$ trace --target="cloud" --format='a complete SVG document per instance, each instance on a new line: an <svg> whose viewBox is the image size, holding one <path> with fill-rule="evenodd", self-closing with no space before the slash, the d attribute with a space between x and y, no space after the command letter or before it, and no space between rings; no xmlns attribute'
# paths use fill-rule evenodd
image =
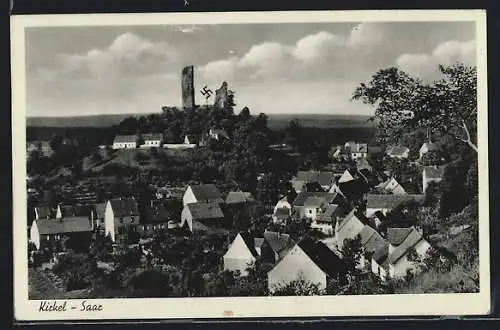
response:
<svg viewBox="0 0 500 330"><path fill-rule="evenodd" d="M347 45L351 47L369 46L373 46L381 43L384 39L384 35L382 27L380 23L362 23L355 26L351 31L347 41Z"/></svg>
<svg viewBox="0 0 500 330"><path fill-rule="evenodd" d="M324 31L322 31L316 34L307 36L299 40L296 44L292 51L294 57L303 62L307 63L311 63L319 59L319 58L327 56L329 51L333 50L335 47L339 47L343 46L344 42L342 38L334 35Z"/></svg>
<svg viewBox="0 0 500 330"><path fill-rule="evenodd" d="M170 65L177 62L179 57L176 51L165 42L154 43L149 40L132 33L125 33L120 35L105 49L94 49L82 54L60 54L56 59L56 63L52 69L62 75L76 75L94 77L105 79L110 76L114 77L123 76L135 76L139 74L151 74L166 68Z"/></svg>
<svg viewBox="0 0 500 330"><path fill-rule="evenodd" d="M433 78L438 72L438 64L451 65L457 63L463 63L467 65L476 65L476 45L475 40L464 42L453 40L440 43L430 54L404 54L398 57L396 63L401 69L411 74L416 75L422 78Z"/></svg>

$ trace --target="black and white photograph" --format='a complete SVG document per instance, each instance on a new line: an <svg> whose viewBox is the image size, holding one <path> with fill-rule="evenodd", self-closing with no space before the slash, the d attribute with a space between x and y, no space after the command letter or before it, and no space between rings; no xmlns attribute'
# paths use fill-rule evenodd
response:
<svg viewBox="0 0 500 330"><path fill-rule="evenodd" d="M372 12L242 13L238 16L219 13L115 15L73 15L12 17L13 93L14 237L16 315L30 319L320 316L443 314L478 314L489 312L489 223L485 16L484 11L440 12L411 11L401 12Z"/></svg>

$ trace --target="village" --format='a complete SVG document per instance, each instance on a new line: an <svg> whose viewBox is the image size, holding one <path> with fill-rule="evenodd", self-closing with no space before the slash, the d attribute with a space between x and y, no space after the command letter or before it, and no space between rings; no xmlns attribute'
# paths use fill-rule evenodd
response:
<svg viewBox="0 0 500 330"><path fill-rule="evenodd" d="M261 200L253 192L208 182L178 182L174 185L154 185L153 196L145 201L134 196L117 194L104 200L96 197L91 185L80 191L74 203L40 204L28 207L30 256L30 262L38 267L54 267L68 253L67 242L72 241L84 251L89 248L96 234L109 240L113 248L109 254L115 254L118 246L140 251L142 258L155 259L154 247L162 233L171 233L175 236L220 234L227 238L219 247L216 271L233 273L240 278L245 278L256 264L266 263L265 282L267 292L271 294L298 281L310 283L323 293L329 286L333 278L343 287L356 280L348 268L355 248L355 267L357 272L374 276L380 281L403 280L417 274L433 249L432 240L428 239L429 232L419 224L403 219L410 208L424 207L429 199L426 193L436 187L443 178L447 164L438 157L428 157L439 153L440 145L430 137L415 151L404 145L381 146L365 141L347 141L340 145L331 145L328 164L320 168L300 168L289 180L280 179L279 185L288 187L277 196L277 202L271 205ZM196 152L210 146L226 143L232 136L219 125L213 125L200 134L187 134L173 141L166 141L162 133L118 134L110 145L99 145L99 149L119 154L128 150L174 150L178 152ZM192 67L183 71L183 97L186 109L194 106L194 90L192 80ZM48 141L27 144L27 154L36 151L49 157L53 152ZM225 108L229 93L226 82L216 92L215 107ZM395 174L389 163L402 164L416 169L417 176ZM293 147L284 142L267 146L270 152L289 155ZM112 270L115 266L110 262L99 262L99 267ZM269 173L261 172L256 177L257 183L266 179ZM301 227L300 233L290 233L288 228Z"/></svg>

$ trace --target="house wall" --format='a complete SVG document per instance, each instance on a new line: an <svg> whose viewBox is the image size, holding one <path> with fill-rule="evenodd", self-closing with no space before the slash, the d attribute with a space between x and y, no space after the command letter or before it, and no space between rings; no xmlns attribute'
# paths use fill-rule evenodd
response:
<svg viewBox="0 0 500 330"><path fill-rule="evenodd" d="M302 207L303 214L302 218L303 217L313 220L317 219L317 218L321 211L320 212L320 208L314 207Z"/></svg>
<svg viewBox="0 0 500 330"><path fill-rule="evenodd" d="M283 286L295 280L303 279L312 283L319 285L319 289L326 289L326 275L303 251L297 244L272 270L268 272L268 287L271 292L275 290L277 286Z"/></svg>
<svg viewBox="0 0 500 330"><path fill-rule="evenodd" d="M424 194L430 182L434 182L438 183L443 179L439 178L427 178L424 171L423 175L423 179L422 177L423 183L423 187L422 185L423 190Z"/></svg>
<svg viewBox="0 0 500 330"><path fill-rule="evenodd" d="M346 182L353 180L354 180L353 176L346 170L339 179L338 181L339 183Z"/></svg>
<svg viewBox="0 0 500 330"><path fill-rule="evenodd" d="M146 140L143 145L141 145L142 148L155 147L160 147L160 140Z"/></svg>
<svg viewBox="0 0 500 330"><path fill-rule="evenodd" d="M353 217L348 220L348 223L344 224L341 228L337 230L336 235L336 239L340 248L343 246L345 240L348 239L352 239L356 237L363 229L364 228L364 224L358 219L355 217Z"/></svg>
<svg viewBox="0 0 500 330"><path fill-rule="evenodd" d="M407 274L407 270L411 269L416 270L417 266L412 262L409 261L406 254L398 260L395 264L389 264L389 275L393 278L399 278L403 277ZM414 248L419 256L424 256L427 251L430 247L430 244L425 240L423 239L415 245Z"/></svg>
<svg viewBox="0 0 500 330"><path fill-rule="evenodd" d="M371 269L374 274L379 276L382 280L386 280L387 278L387 273L385 269L373 259L371 261Z"/></svg>
<svg viewBox="0 0 500 330"><path fill-rule="evenodd" d="M37 224L37 220L33 221L32 225L30 229L30 241L34 243L38 251L40 248L40 237Z"/></svg>
<svg viewBox="0 0 500 330"><path fill-rule="evenodd" d="M196 144L163 144L163 146L161 147L168 149L186 149L195 148L196 146Z"/></svg>
<svg viewBox="0 0 500 330"><path fill-rule="evenodd" d="M190 231L193 231L193 226L192 222L193 222L192 216L188 208L185 206L182 211L181 214L181 222L180 227L186 226L185 225L187 222L188 226L188 227Z"/></svg>
<svg viewBox="0 0 500 330"><path fill-rule="evenodd" d="M226 253L223 258L224 266L224 270L235 271L239 271L242 276L246 276L248 274L247 269L256 259L249 250L247 246L239 233L232 242L230 247Z"/></svg>
<svg viewBox="0 0 500 330"><path fill-rule="evenodd" d="M110 234L113 242L115 241L115 228L114 217L114 213L111 206L111 203L108 201L106 204L106 206L104 218L104 223L105 235L106 235Z"/></svg>
<svg viewBox="0 0 500 330"><path fill-rule="evenodd" d="M398 195L407 194L403 187L399 184L394 188L392 189L392 193L395 194L400 194Z"/></svg>
<svg viewBox="0 0 500 330"><path fill-rule="evenodd" d="M135 148L136 148L136 142L129 142L123 143L125 142L114 142L112 148L115 149Z"/></svg>
<svg viewBox="0 0 500 330"><path fill-rule="evenodd" d="M190 203L194 203L198 202L198 201L195 196L191 188L192 187L188 187L185 192L183 198L183 205L186 205Z"/></svg>

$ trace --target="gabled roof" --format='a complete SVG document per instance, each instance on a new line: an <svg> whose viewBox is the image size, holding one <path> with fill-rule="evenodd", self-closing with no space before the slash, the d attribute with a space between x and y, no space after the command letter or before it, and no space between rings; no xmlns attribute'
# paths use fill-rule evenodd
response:
<svg viewBox="0 0 500 330"><path fill-rule="evenodd" d="M253 202L255 201L251 193L249 192L242 192L236 191L238 192L229 192L229 193L226 199L226 204L231 204L248 203Z"/></svg>
<svg viewBox="0 0 500 330"><path fill-rule="evenodd" d="M213 184L202 184L198 185L191 185L189 186L191 189L194 195L198 201L209 201L218 200L223 201L220 193L216 186Z"/></svg>
<svg viewBox="0 0 500 330"><path fill-rule="evenodd" d="M249 233L245 232L240 232L239 234L243 240L248 249L255 258L259 257L259 254L255 248L255 240Z"/></svg>
<svg viewBox="0 0 500 330"><path fill-rule="evenodd" d="M136 200L133 198L117 198L109 200L109 201L113 210L114 217L116 218L120 217L137 216L139 215L138 205Z"/></svg>
<svg viewBox="0 0 500 330"><path fill-rule="evenodd" d="M387 239L390 244L394 246L397 246L401 244L408 236L413 230L413 228L388 228L387 231Z"/></svg>
<svg viewBox="0 0 500 330"><path fill-rule="evenodd" d="M356 219L360 221L361 223L366 225L368 221L368 219L360 212L354 208L342 219L339 219L338 224L339 224L338 229L339 230L340 230L348 223L352 220Z"/></svg>
<svg viewBox="0 0 500 330"><path fill-rule="evenodd" d="M354 197L359 196L365 193L369 190L369 188L365 180L361 178L353 180L352 180L345 182L339 182L338 186L343 195L347 198L351 198Z"/></svg>
<svg viewBox="0 0 500 330"><path fill-rule="evenodd" d="M375 251L372 257L376 262L380 264L383 263L386 258L387 258L389 249L389 245L390 244L386 243L383 245Z"/></svg>
<svg viewBox="0 0 500 330"><path fill-rule="evenodd" d="M257 237L255 238L254 239L254 244L255 248L261 248L263 245L265 241L265 239L261 237Z"/></svg>
<svg viewBox="0 0 500 330"><path fill-rule="evenodd" d="M422 235L419 231L414 228L413 229L404 241L397 247L395 249L389 256L388 261L392 264L396 263L400 258L404 256L407 252L419 242L423 239Z"/></svg>
<svg viewBox="0 0 500 330"><path fill-rule="evenodd" d="M321 186L328 186L335 182L335 176L334 172L328 171L299 171L298 170L297 175L294 179L294 181L314 182L318 182Z"/></svg>
<svg viewBox="0 0 500 330"><path fill-rule="evenodd" d="M137 140L137 136L135 135L117 135L116 137L115 135L114 143L129 143L136 142Z"/></svg>
<svg viewBox="0 0 500 330"><path fill-rule="evenodd" d="M63 218L72 217L89 217L90 215L91 209L89 206L77 205L60 205L61 213L61 214Z"/></svg>
<svg viewBox="0 0 500 330"><path fill-rule="evenodd" d="M352 145L350 151L352 153L366 153L368 148L367 144L365 143L360 143L356 144Z"/></svg>
<svg viewBox="0 0 500 330"><path fill-rule="evenodd" d="M149 133L145 134L142 134L142 137L144 141L161 141L163 139L163 135L160 133Z"/></svg>
<svg viewBox="0 0 500 330"><path fill-rule="evenodd" d="M264 239L268 244L272 251L278 254L291 248L295 244L291 238L290 235L282 233L270 231L266 230L263 235Z"/></svg>
<svg viewBox="0 0 500 330"><path fill-rule="evenodd" d="M331 205L327 205L323 213L318 217L317 221L320 222L333 222L336 215L340 214L339 210L339 206L335 204L329 204Z"/></svg>
<svg viewBox="0 0 500 330"><path fill-rule="evenodd" d="M47 205L43 205L35 207L35 209L38 214L39 218L46 218L51 216L51 210L49 206Z"/></svg>
<svg viewBox="0 0 500 330"><path fill-rule="evenodd" d="M424 175L428 178L436 179L440 179L443 177L445 170L446 166L442 165L443 166L425 166L423 167L423 171Z"/></svg>
<svg viewBox="0 0 500 330"><path fill-rule="evenodd" d="M392 209L406 202L413 201L420 203L424 201L425 195L421 194L408 194L404 195L386 194L367 194L367 208L386 209Z"/></svg>
<svg viewBox="0 0 500 330"><path fill-rule="evenodd" d="M388 146L385 153L391 156L398 156L402 157L405 154L409 152L409 148L402 146Z"/></svg>
<svg viewBox="0 0 500 330"><path fill-rule="evenodd" d="M308 203L314 203L312 202L317 200L313 199L308 199L312 197L315 198L319 198L323 200L324 200L325 204L329 204L333 202L336 198L338 195L337 193L321 192L311 192L301 191L296 197L292 204L294 206L305 206L306 201L308 201Z"/></svg>
<svg viewBox="0 0 500 330"><path fill-rule="evenodd" d="M193 220L216 219L220 219L224 217L222 210L217 202L210 202L206 203L191 203L186 205L193 219Z"/></svg>
<svg viewBox="0 0 500 330"><path fill-rule="evenodd" d="M38 228L39 234L44 235L57 234L61 234L79 232L92 232L92 223L88 217L69 217L62 219L43 219L35 220Z"/></svg>
<svg viewBox="0 0 500 330"><path fill-rule="evenodd" d="M359 234L361 238L361 243L365 250L365 251L373 253L387 244L385 240L383 238L376 230L371 227L367 225L363 228L363 229Z"/></svg>
<svg viewBox="0 0 500 330"><path fill-rule="evenodd" d="M309 238L305 238L298 243L298 245L311 260L326 274L330 276L341 273L344 273L346 269L345 265L341 259L331 250L323 243L318 241L316 242Z"/></svg>
<svg viewBox="0 0 500 330"><path fill-rule="evenodd" d="M363 158L360 158L356 160L356 166L358 170L365 169L371 170L372 168L369 163L367 159Z"/></svg>

